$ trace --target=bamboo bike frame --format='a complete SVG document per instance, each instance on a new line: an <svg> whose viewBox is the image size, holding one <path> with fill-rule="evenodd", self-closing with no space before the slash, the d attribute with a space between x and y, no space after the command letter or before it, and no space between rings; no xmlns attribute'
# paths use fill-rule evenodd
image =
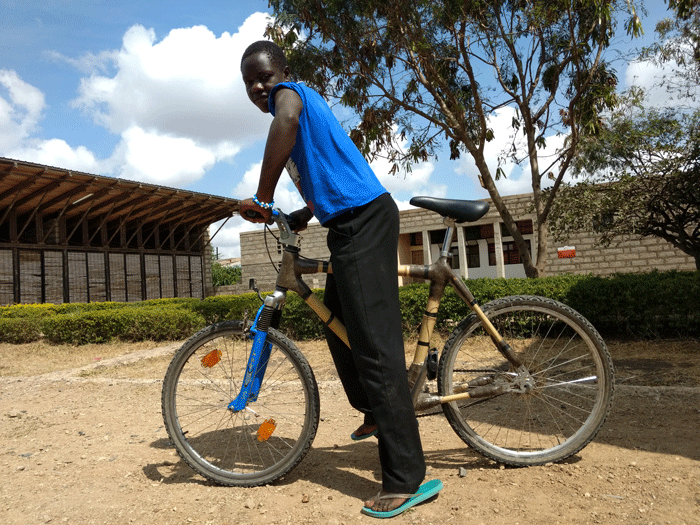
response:
<svg viewBox="0 0 700 525"><path fill-rule="evenodd" d="M422 320L417 344L413 359L408 371L414 406L418 410L424 410L440 404L468 398L487 397L504 393L503 387L467 385L450 396L426 395L422 391L427 376L430 345L440 303L447 285L452 285L459 297L467 303L491 338L496 348L517 370L522 364L509 345L491 323L466 285L451 268L449 261L451 256L448 250L455 232L455 221L444 217L444 223L447 228L439 259L430 265L399 265L397 275L430 281L429 297ZM275 326L275 318L281 316L288 290L297 293L315 313L346 345L350 346L345 328L342 324L319 299L302 279L304 274L333 273L330 262L300 257L300 237L291 231L283 214L275 211L273 219L279 227L281 244L285 246L274 292L266 297L251 331L256 335L245 383L254 383L253 379L261 376L256 362L264 351L264 337L269 326ZM237 399L247 399L249 394L245 392Z"/></svg>

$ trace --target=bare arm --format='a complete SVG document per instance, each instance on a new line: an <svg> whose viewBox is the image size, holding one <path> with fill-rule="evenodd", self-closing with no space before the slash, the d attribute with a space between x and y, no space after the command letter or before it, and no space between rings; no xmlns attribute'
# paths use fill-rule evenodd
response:
<svg viewBox="0 0 700 525"><path fill-rule="evenodd" d="M290 89L282 88L275 93L275 116L270 127L266 144L259 183L256 195L259 201L266 203L273 202L275 188L295 144L300 114L303 108L302 100L297 93ZM251 199L246 199L241 204L241 215L252 222L268 222L272 211L256 205ZM249 208L258 213L262 217L250 218L244 214Z"/></svg>

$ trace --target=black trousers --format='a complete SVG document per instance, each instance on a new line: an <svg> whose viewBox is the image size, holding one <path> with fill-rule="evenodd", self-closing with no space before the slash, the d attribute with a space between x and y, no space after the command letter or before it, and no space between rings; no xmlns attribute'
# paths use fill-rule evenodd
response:
<svg viewBox="0 0 700 525"><path fill-rule="evenodd" d="M425 462L417 422L410 395L405 362L397 279L397 251L399 228L399 216L397 207L389 194L384 194L368 204L331 220L325 225L329 227L327 240L330 251L333 273L328 275L323 303L346 325L351 349L329 330L325 332L335 365L351 406L366 414L371 414L378 427L379 455L382 468L383 491L395 493L415 493L425 476Z"/></svg>

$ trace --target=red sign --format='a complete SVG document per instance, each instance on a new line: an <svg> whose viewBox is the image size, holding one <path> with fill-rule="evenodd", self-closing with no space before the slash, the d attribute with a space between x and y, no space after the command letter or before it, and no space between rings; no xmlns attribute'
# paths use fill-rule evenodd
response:
<svg viewBox="0 0 700 525"><path fill-rule="evenodd" d="M558 248L558 258L561 259L568 258L572 258L576 256L576 252L575 247L571 246L566 246L562 248Z"/></svg>

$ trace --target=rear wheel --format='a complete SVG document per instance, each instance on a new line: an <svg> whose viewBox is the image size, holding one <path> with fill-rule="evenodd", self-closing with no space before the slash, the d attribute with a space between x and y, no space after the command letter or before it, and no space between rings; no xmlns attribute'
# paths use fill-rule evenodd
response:
<svg viewBox="0 0 700 525"><path fill-rule="evenodd" d="M237 411L229 410L229 404L238 394L242 385L252 344L247 327L240 321L225 321L205 328L188 340L174 356L164 379L162 395L162 409L165 427L180 456L198 473L220 484L235 486L255 486L271 482L287 473L300 462L308 451L315 436L319 420L319 398L317 385L308 362L292 342L275 330L269 329L267 341L271 346L265 374L257 399L248 401L244 409Z"/></svg>
<svg viewBox="0 0 700 525"><path fill-rule="evenodd" d="M462 321L449 338L442 353L438 373L438 388L441 396L462 392L479 395L479 389L494 388L501 393L489 396L463 399L443 404L445 415L461 439L480 453L501 463L519 466L536 465L563 460L579 451L592 440L602 425L611 406L614 382L612 361L604 342L592 325L576 311L554 300L531 296L519 296L499 299L484 306L483 310L497 330L510 345L525 367L516 370L497 350L475 314Z"/></svg>

